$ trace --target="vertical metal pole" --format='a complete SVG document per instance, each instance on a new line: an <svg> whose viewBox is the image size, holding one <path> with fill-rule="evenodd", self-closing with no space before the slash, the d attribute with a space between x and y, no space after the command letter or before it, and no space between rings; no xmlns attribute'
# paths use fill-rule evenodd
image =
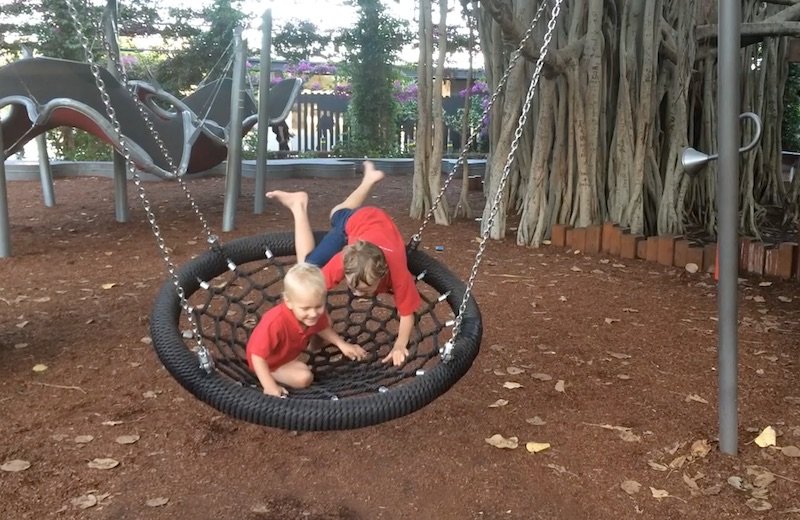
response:
<svg viewBox="0 0 800 520"><path fill-rule="evenodd" d="M35 139L37 147L39 164L40 178L42 189L42 193L44 201L46 207L53 207L55 203L53 181L52 173L47 148L46 137L46 133L38 135ZM32 58L32 50L26 45L22 45L22 54L25 59Z"/></svg>
<svg viewBox="0 0 800 520"><path fill-rule="evenodd" d="M7 183L5 165L5 150L3 140L3 134L2 125L0 125L0 257L5 258L11 256L9 213L7 194Z"/></svg>
<svg viewBox="0 0 800 520"><path fill-rule="evenodd" d="M265 201L265 183L267 171L267 141L270 128L269 117L268 95L271 78L271 67L272 21L271 10L267 9L263 14L262 23L262 42L260 54L260 66L258 108L257 145L257 155L255 179L254 214L263 214Z"/></svg>
<svg viewBox="0 0 800 520"><path fill-rule="evenodd" d="M242 129L242 88L244 76L245 62L244 56L245 52L242 37L242 27L237 27L234 32L234 63L232 75L231 109L230 126L228 134L228 150L224 208L223 209L223 231L227 232L235 229L235 222L236 200L239 194L241 171Z"/></svg>
<svg viewBox="0 0 800 520"><path fill-rule="evenodd" d="M113 153L113 172L115 211L116 221L121 223L128 222L129 216L127 198L127 166L125 158L115 150ZM119 57L120 53L117 41L117 33L116 29L117 21L117 4L116 0L107 0L107 3L103 18L105 35L110 46L116 55ZM112 76L119 80L121 80L110 55L107 67Z"/></svg>
<svg viewBox="0 0 800 520"><path fill-rule="evenodd" d="M738 413L737 409L738 393L737 371L738 359L738 332L737 328L738 306L738 263L739 259L738 236L739 137L740 89L740 40L741 6L739 1L719 0L718 31L719 62L718 78L719 92L717 121L719 149L717 188L719 260L718 309L719 440L721 452L736 455L738 448Z"/></svg>

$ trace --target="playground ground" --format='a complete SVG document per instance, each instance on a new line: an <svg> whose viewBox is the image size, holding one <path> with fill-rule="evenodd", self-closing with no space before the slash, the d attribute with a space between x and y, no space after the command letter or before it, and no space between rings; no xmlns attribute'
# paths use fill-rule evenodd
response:
<svg viewBox="0 0 800 520"><path fill-rule="evenodd" d="M55 181L56 208L44 208L38 182L9 182L13 258L0 260L0 465L0 518L133 519L594 519L665 519L800 518L800 302L800 287L795 283L746 279L740 285L739 456L721 455L717 445L716 302L713 278L645 263L546 248L516 247L513 238L489 244L474 290L485 322L482 349L471 371L446 394L411 416L370 428L344 432L300 433L268 429L230 419L193 398L164 370L147 341L150 306L165 277L162 262L131 185L131 222L121 225L113 220L113 186L108 178L72 178ZM202 230L175 184L147 183L168 245L179 263L203 249ZM475 257L478 223L462 220L449 227L429 226L422 245L464 279ZM271 188L308 190L313 222L322 229L328 211L358 180L283 180L270 182ZM236 232L222 234L223 240L265 231L292 229L288 213L270 203L264 215L253 216L251 198L240 199ZM410 176L388 177L372 201L388 209L408 237L419 224L406 217L410 196ZM191 179L189 186L215 230L221 226L223 178ZM758 447L752 440L768 425L777 430L777 447ZM498 449L485 441L495 435L519 438L517 449ZM89 467L94 459L112 459L119 464L109 470ZM525 449L528 442L550 443L549 449L533 454ZM252 180L244 180L243 193L252 195ZM521 388L504 389L505 382L519 382Z"/></svg>

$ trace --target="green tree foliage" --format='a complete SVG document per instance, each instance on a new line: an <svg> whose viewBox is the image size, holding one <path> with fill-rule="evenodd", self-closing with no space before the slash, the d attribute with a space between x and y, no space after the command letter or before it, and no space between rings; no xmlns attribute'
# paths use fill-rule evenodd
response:
<svg viewBox="0 0 800 520"><path fill-rule="evenodd" d="M411 38L406 23L387 15L381 0L353 0L359 11L359 20L352 29L343 33L341 40L346 52L351 74L352 96L348 116L349 133L346 154L363 155L390 154L395 147L397 106L393 96L393 84L395 73L392 64L403 45Z"/></svg>
<svg viewBox="0 0 800 520"><path fill-rule="evenodd" d="M231 54L234 30L246 16L240 10L233 6L231 0L214 0L210 6L201 10L195 19L190 11L171 11L182 23L177 25L179 32L173 34L168 31L164 32L164 38L179 37L184 38L181 48L158 65L156 69L156 76L165 89L172 92L183 92L198 84L210 74L217 63L225 65Z"/></svg>
<svg viewBox="0 0 800 520"><path fill-rule="evenodd" d="M290 20L275 32L272 39L273 46L277 55L288 61L295 62L306 61L314 57L326 57L326 50L332 41L332 35L322 33L316 25L307 21L295 20Z"/></svg>
<svg viewBox="0 0 800 520"><path fill-rule="evenodd" d="M800 151L800 64L792 63L789 66L789 73L786 84L784 94L784 112L782 124L782 146L783 150Z"/></svg>

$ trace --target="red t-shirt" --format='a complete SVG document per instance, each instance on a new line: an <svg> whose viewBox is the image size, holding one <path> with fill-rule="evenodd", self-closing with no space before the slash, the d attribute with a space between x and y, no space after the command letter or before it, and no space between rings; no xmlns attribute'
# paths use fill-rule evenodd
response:
<svg viewBox="0 0 800 520"><path fill-rule="evenodd" d="M387 263L388 273L380 282L377 289L378 293L393 293L399 315L404 316L413 314L420 305L421 299L416 288L414 277L408 270L405 243L400 232L389 215L383 210L373 207L361 207L348 219L345 229L349 245L361 240L372 243L383 251ZM329 290L344 279L343 252L338 252L322 269Z"/></svg>
<svg viewBox="0 0 800 520"><path fill-rule="evenodd" d="M327 313L323 314L315 325L311 327L306 327L297 320L292 312L282 301L265 313L251 334L246 347L246 355L248 364L252 370L252 356L256 355L265 359L270 370L274 370L298 357L307 346L311 337L329 326L329 321Z"/></svg>

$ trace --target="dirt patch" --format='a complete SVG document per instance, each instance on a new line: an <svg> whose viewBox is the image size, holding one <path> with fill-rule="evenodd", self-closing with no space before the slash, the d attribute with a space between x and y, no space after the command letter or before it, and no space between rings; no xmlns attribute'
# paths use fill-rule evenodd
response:
<svg viewBox="0 0 800 520"><path fill-rule="evenodd" d="M515 246L513 237L489 245L474 290L485 323L482 350L470 372L447 393L412 415L374 427L351 431L301 434L240 423L197 401L164 371L147 340L149 311L166 274L132 185L130 223L114 222L113 187L109 179L80 178L55 181L56 208L44 208L38 182L12 182L8 186L14 257L1 261L0 404L3 414L0 463L27 460L28 470L0 472L0 516L4 518L337 519L480 519L759 518L800 509L800 463L791 449L761 448L751 441L767 426L775 427L779 447L800 446L799 285L777 281L766 287L751 278L740 284L739 457L724 456L717 450L716 293L713 278L637 261L576 254L551 248L532 249ZM203 230L176 185L161 182L146 184L166 240L178 265L203 249ZM478 223L462 220L448 227L430 225L423 237L423 247L465 280L475 258ZM324 229L328 209L354 187L357 180L286 180L270 181L270 187L309 191L314 225ZM292 230L288 213L270 203L263 215L252 215L252 199L240 198L236 232L221 234L224 241L261 232ZM386 208L409 237L420 225L407 217L412 179L393 175L380 186L371 202ZM190 188L214 229L221 227L224 178L191 179ZM496 434L519 439L517 449L498 449L485 441ZM88 466L95 459L115 459L119 464L108 470ZM550 443L550 448L532 455L525 443ZM245 179L242 193L252 195L253 182ZM120 436L138 436L134 443L119 444ZM769 504L772 513L754 511ZM473 207L482 208L479 192Z"/></svg>

